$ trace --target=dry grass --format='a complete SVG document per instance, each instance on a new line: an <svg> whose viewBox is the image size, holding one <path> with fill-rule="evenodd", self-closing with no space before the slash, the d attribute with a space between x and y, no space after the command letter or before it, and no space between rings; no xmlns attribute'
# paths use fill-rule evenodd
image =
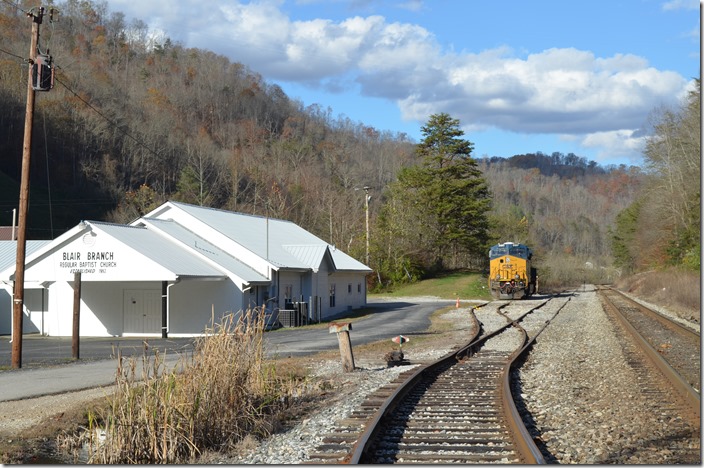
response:
<svg viewBox="0 0 704 468"><path fill-rule="evenodd" d="M700 272L676 269L670 269L659 271L652 271L641 273L620 280L614 285L620 289L632 293L651 303L657 304L672 310L683 318L699 321L701 312L701 276Z"/></svg>
<svg viewBox="0 0 704 468"><path fill-rule="evenodd" d="M143 392L157 393L166 386L163 382L173 374L157 363L137 360L128 362L121 371L122 375L114 397L108 396L82 403L53 422L43 421L31 431L25 431L14 440L2 458L2 463L28 463L35 462L58 463L85 463L89 459L94 463L102 463L108 448L114 451L124 450L126 454L133 449L121 447L116 443L128 440L130 433L143 452L151 453L141 433L127 427L112 429L123 431L115 441L108 441L109 429L103 443L94 431L111 421L115 424L128 422L132 418L132 424L147 425L152 421L163 421L164 415L146 418L135 414L142 402L168 414L167 409L149 399ZM275 402L256 413L260 419L252 433L227 440L228 447L198 447L197 458L180 461L175 463L221 463L223 453L240 453L252 448L267 434L282 431L304 418L306 414L325 405L329 399L344 398L344 393L337 385L337 381L327 378L307 377L311 363L328 359L340 360L339 350L333 349L311 357L279 358L273 361L258 361L260 365L252 366L261 375L255 381L265 380L268 386L277 388L268 394L275 396ZM432 314L432 327L427 332L413 335L411 341L403 345L403 350L410 355L423 352L441 342L446 345L448 338L447 332L454 329L452 321L440 317L443 311L453 309L454 305ZM358 362L372 362L379 365L385 364L381 356L388 352L399 348L389 339L367 345L354 345L354 355ZM240 348L212 344L199 349L225 355L222 350L237 354ZM221 336L232 323L210 333L209 339L229 343L233 337ZM151 377L144 385L129 376L139 372L139 365L147 368ZM216 359L210 367L201 365L201 369L225 369L230 360L223 362ZM247 349L256 349L257 334L253 333ZM202 355L183 365L209 359ZM116 419L112 414L123 414L123 420ZM114 412L113 407L123 407L122 412ZM129 455L129 460L137 460L136 456ZM157 422L150 426L159 430ZM35 429L44 428L40 435ZM176 383L182 385L179 375ZM156 374L160 375L159 381L155 381ZM167 438L175 436L166 433ZM118 401L118 392L122 395Z"/></svg>
<svg viewBox="0 0 704 468"><path fill-rule="evenodd" d="M115 393L108 398L109 404L105 409L89 413L87 429L74 436L65 436L58 444L70 448L77 454L80 446L87 447L90 463L111 464L160 463L192 463L203 453L229 451L247 436L264 436L277 427L277 414L284 409L290 396L300 384L301 375L289 369L284 376L278 375L275 365L264 360L263 337L264 325L263 314L257 314L256 310L228 316L197 340L191 358L183 358L177 369L167 369L162 356L142 356L141 365L134 358L118 369Z"/></svg>

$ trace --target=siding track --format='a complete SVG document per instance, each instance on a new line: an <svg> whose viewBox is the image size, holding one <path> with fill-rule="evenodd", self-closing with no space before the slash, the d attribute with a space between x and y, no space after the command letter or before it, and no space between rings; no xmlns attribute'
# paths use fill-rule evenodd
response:
<svg viewBox="0 0 704 468"><path fill-rule="evenodd" d="M341 422L337 433L327 437L310 458L313 463L461 463L546 463L529 435L515 407L509 388L509 371L516 358L528 349L535 338L561 309L551 312L543 308L549 299L515 302L496 301L481 309L471 309L482 326L478 337L474 336L464 348L426 366L401 374L395 383L373 395L352 418Z"/></svg>

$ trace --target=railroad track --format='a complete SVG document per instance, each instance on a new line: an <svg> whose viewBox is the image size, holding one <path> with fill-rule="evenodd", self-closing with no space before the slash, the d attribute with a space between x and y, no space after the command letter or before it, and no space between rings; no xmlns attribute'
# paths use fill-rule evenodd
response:
<svg viewBox="0 0 704 468"><path fill-rule="evenodd" d="M338 424L336 432L325 437L315 453L309 455L312 463L546 463L530 437L514 405L509 386L509 371L516 358L528 349L537 335L544 329L569 299L563 300L559 307L545 307L549 300L514 302L497 301L479 309L471 309L477 324L474 328L477 332L465 347L435 362L401 374L392 384L379 390L363 403L359 411Z"/></svg>
<svg viewBox="0 0 704 468"><path fill-rule="evenodd" d="M668 463L700 464L701 418L701 403L698 389L700 370L700 352L699 335L634 301L615 290L600 288L599 292L605 309L617 324L621 325L626 333L622 346L629 364L639 375L640 385L633 390L648 396L651 405L657 408L652 417L660 421L668 421L669 436L657 441L659 446L668 448ZM689 383L696 379L697 389ZM693 335L697 337L696 343L692 342ZM696 354L695 359L688 358Z"/></svg>
<svg viewBox="0 0 704 468"><path fill-rule="evenodd" d="M701 386L701 335L692 329L629 298L616 290L601 287L599 291L603 303L606 308L617 313L627 328L639 341L652 362L686 400L699 411Z"/></svg>

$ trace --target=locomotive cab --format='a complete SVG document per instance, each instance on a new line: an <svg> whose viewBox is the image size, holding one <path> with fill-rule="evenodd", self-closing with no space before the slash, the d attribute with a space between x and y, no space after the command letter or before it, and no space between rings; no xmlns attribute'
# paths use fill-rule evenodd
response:
<svg viewBox="0 0 704 468"><path fill-rule="evenodd" d="M510 242L506 242L491 247L489 253L490 262L489 285L493 297L497 299L519 299L527 297L535 293L537 289L537 270L531 266L532 252L530 248L524 245Z"/></svg>

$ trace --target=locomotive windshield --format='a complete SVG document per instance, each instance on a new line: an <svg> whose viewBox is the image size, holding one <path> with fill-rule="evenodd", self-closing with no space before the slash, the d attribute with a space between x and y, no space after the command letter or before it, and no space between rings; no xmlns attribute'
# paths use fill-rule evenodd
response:
<svg viewBox="0 0 704 468"><path fill-rule="evenodd" d="M530 249L526 246L521 244L515 244L506 242L508 243L494 245L496 246L491 247L489 254L491 259L503 256L509 255L517 257L524 259L529 259L532 257L532 253Z"/></svg>

